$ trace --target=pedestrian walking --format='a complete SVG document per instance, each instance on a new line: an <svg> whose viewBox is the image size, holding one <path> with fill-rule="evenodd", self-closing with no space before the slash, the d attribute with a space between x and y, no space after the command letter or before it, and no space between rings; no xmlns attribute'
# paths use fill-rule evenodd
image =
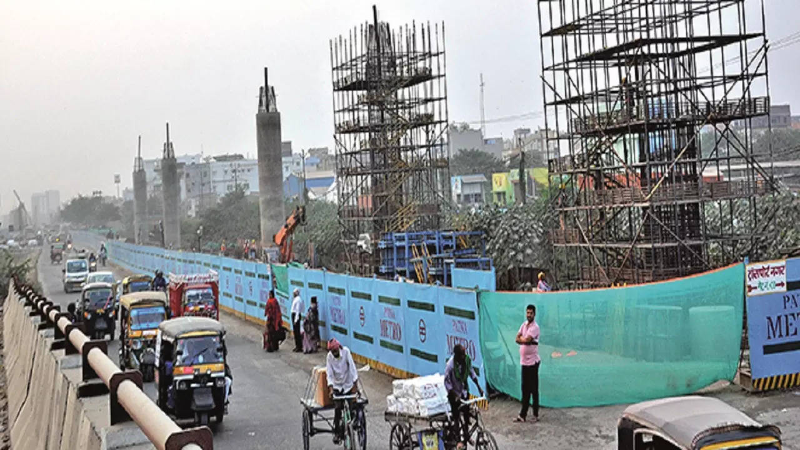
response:
<svg viewBox="0 0 800 450"><path fill-rule="evenodd" d="M516 422L526 422L528 410L531 400L533 404L533 422L539 421L539 377L540 357L538 351L538 347L540 335L540 330L539 326L535 321L536 307L530 303L526 309L526 319L522 324L516 337L516 342L520 347L521 373L522 383L522 404L520 413L518 417L513 420Z"/></svg>
<svg viewBox="0 0 800 450"><path fill-rule="evenodd" d="M266 303L265 312L266 321L263 339L263 348L268 352L278 351L280 343L285 339L285 331L283 331L280 305L275 297L273 290L270 290L268 299Z"/></svg>
<svg viewBox="0 0 800 450"><path fill-rule="evenodd" d="M319 318L317 299L318 297L312 296L310 300L311 304L308 309L303 324L303 353L316 353L319 345L320 337L318 324Z"/></svg>
<svg viewBox="0 0 800 450"><path fill-rule="evenodd" d="M303 348L302 346L301 323L301 319L303 304L300 294L299 289L295 288L293 292L293 300L291 306L291 312L292 328L294 337L295 345L293 352L302 352Z"/></svg>

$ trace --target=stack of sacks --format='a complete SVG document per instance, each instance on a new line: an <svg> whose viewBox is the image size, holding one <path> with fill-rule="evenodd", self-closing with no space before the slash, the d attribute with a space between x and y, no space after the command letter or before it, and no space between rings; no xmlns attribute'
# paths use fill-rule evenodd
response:
<svg viewBox="0 0 800 450"><path fill-rule="evenodd" d="M449 412L450 408L444 383L444 376L438 374L405 380L394 380L393 385L393 393L387 397L387 408L388 412L418 416L429 417L438 414Z"/></svg>

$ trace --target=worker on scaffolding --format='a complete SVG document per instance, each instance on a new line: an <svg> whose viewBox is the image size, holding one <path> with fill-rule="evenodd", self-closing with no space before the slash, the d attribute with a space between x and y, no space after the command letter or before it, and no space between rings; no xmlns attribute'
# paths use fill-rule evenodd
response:
<svg viewBox="0 0 800 450"><path fill-rule="evenodd" d="M538 277L538 281L536 291L539 292L547 292L551 291L551 287L549 286L545 280L545 276L544 272L539 272Z"/></svg>

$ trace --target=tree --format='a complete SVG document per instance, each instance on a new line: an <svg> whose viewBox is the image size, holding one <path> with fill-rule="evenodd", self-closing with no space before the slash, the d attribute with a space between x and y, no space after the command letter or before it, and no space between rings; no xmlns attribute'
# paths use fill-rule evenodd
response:
<svg viewBox="0 0 800 450"><path fill-rule="evenodd" d="M239 239L253 239L260 240L260 220L258 203L248 199L244 191L241 187L223 196L219 203L205 210L200 216L199 225L195 222L192 224L182 225L182 232L188 232L194 238L197 226L203 225L203 241L225 242L232 243ZM186 246L190 248L196 244L196 239L189 239Z"/></svg>
<svg viewBox="0 0 800 450"><path fill-rule="evenodd" d="M310 200L306 206L306 224L295 231L293 251L297 260L307 261L309 245L313 243L316 266L328 268L330 270L340 270L343 266L345 248L341 241L341 232L338 221L338 209L336 204L323 200ZM292 210L297 205L291 201L287 206L287 210Z"/></svg>
<svg viewBox="0 0 800 450"><path fill-rule="evenodd" d="M451 175L463 175L482 174L487 175L487 179L491 180L491 174L495 172L501 172L505 170L505 165L502 160L486 152L475 149L461 149L450 159L450 169Z"/></svg>
<svg viewBox="0 0 800 450"><path fill-rule="evenodd" d="M487 256L492 257L499 282L498 289L521 289L523 283L534 281L524 272L551 266L552 248L547 231L557 226L555 210L551 207L549 194L546 190L533 202L523 205L515 205L509 208L488 205L478 210L461 212L450 218L451 225L455 230L483 231L485 235Z"/></svg>
<svg viewBox="0 0 800 450"><path fill-rule="evenodd" d="M118 220L121 218L118 206L106 202L100 197L88 197L79 195L71 200L61 211L61 218L65 221L76 224L92 226L106 226L111 222Z"/></svg>
<svg viewBox="0 0 800 450"><path fill-rule="evenodd" d="M35 260L31 258L19 261L19 257L15 257L12 253L6 250L0 250L0 299L4 299L7 297L10 280L14 277L18 277L22 282L27 282L28 275L35 264Z"/></svg>

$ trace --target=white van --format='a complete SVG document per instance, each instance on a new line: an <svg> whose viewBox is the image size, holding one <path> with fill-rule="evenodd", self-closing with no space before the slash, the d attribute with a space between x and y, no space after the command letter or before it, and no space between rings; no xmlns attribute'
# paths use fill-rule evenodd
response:
<svg viewBox="0 0 800 450"><path fill-rule="evenodd" d="M64 293L72 292L73 288L77 291L81 291L81 286L87 279L89 272L89 265L87 259L70 259L66 261L65 267L62 271L64 275L63 278Z"/></svg>

